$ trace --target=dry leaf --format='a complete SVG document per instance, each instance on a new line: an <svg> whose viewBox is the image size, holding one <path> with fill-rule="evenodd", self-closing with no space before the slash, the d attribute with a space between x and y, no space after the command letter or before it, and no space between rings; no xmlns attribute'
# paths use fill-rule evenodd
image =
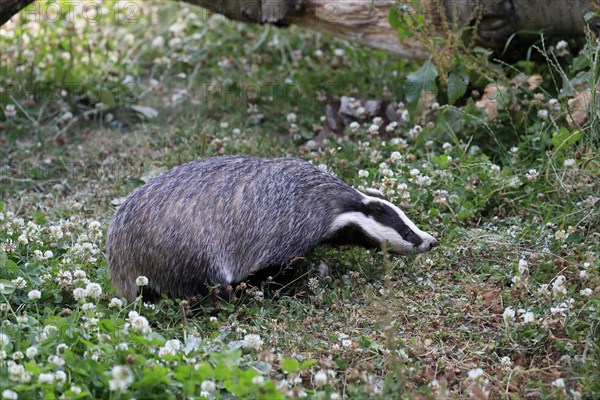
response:
<svg viewBox="0 0 600 400"><path fill-rule="evenodd" d="M567 117L567 122L570 129L581 127L584 123L587 117L587 110L588 110L591 98L591 90L587 90L583 91L579 91L573 98L568 100L568 104L569 114Z"/></svg>
<svg viewBox="0 0 600 400"><path fill-rule="evenodd" d="M503 86L493 83L492 84L488 84L484 90L484 94L480 100L475 103L476 107L481 108L487 115L489 120L494 119L497 115L497 109L496 96L499 90L503 90Z"/></svg>

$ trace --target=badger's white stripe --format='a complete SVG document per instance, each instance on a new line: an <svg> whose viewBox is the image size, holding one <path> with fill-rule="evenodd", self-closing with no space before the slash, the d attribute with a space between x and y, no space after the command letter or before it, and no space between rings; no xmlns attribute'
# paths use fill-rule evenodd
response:
<svg viewBox="0 0 600 400"><path fill-rule="evenodd" d="M364 190L367 195L372 196L376 196L374 197L380 196L383 198L387 197L380 191L376 189L372 188L367 188ZM363 194L364 196L364 193L360 193Z"/></svg>
<svg viewBox="0 0 600 400"><path fill-rule="evenodd" d="M392 246L392 250L402 254L411 252L415 248L413 244L403 239L396 230L387 226L383 225L372 218L367 216L360 212L347 212L336 217L330 228L330 233L333 233L344 227L354 224L360 227L368 236L381 243L389 242Z"/></svg>
<svg viewBox="0 0 600 400"><path fill-rule="evenodd" d="M421 230L405 215L403 211L398 208L397 206L390 202L379 198L366 195L363 194L364 198L362 203L366 204L374 202L378 202L386 205L392 208L398 215L404 224L408 226L411 230L419 236L424 242L428 243L434 239L432 236L426 233Z"/></svg>

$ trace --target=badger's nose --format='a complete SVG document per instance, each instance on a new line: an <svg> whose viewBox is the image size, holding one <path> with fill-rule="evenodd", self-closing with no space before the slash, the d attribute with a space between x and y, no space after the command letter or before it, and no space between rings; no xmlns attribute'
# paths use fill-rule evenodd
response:
<svg viewBox="0 0 600 400"><path fill-rule="evenodd" d="M438 242L435 238L431 238L433 239L429 242L429 250L431 250L433 248L438 246Z"/></svg>

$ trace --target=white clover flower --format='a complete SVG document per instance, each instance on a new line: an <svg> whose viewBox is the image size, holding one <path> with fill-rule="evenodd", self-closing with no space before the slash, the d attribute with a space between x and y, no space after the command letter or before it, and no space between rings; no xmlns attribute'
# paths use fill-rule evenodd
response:
<svg viewBox="0 0 600 400"><path fill-rule="evenodd" d="M18 394L12 390L6 389L2 392L2 399L7 400L18 400Z"/></svg>
<svg viewBox="0 0 600 400"><path fill-rule="evenodd" d="M525 175L526 179L527 179L532 182L538 181L537 180L539 175L538 171L534 169L530 169Z"/></svg>
<svg viewBox="0 0 600 400"><path fill-rule="evenodd" d="M111 373L113 379L109 379L109 390L119 392L124 392L127 388L134 380L134 376L132 370L127 366L119 365L112 368Z"/></svg>
<svg viewBox="0 0 600 400"><path fill-rule="evenodd" d="M61 355L65 353L69 348L67 344L63 343L57 345L56 349L56 353L57 355Z"/></svg>
<svg viewBox="0 0 600 400"><path fill-rule="evenodd" d="M52 373L41 373L38 378L39 383L42 384L53 384L54 382L54 374Z"/></svg>
<svg viewBox="0 0 600 400"><path fill-rule="evenodd" d="M560 40L556 45L556 49L560 51L566 49L568 47L568 43L564 40Z"/></svg>
<svg viewBox="0 0 600 400"><path fill-rule="evenodd" d="M430 177L423 175L418 175L420 176L416 176L413 180L414 183L419 186L430 186L432 183L432 181Z"/></svg>
<svg viewBox="0 0 600 400"><path fill-rule="evenodd" d="M214 392L216 388L216 387L215 383L211 380L206 380L201 383L201 390L207 392Z"/></svg>
<svg viewBox="0 0 600 400"><path fill-rule="evenodd" d="M343 339L341 344L342 344L343 347L348 347L352 345L352 340L348 339Z"/></svg>
<svg viewBox="0 0 600 400"><path fill-rule="evenodd" d="M31 373L25 370L24 366L20 364L9 364L8 369L9 379L12 381L24 383L29 383L31 380Z"/></svg>
<svg viewBox="0 0 600 400"><path fill-rule="evenodd" d="M130 325L131 329L135 331L136 332L142 332L146 330L149 326L149 323L145 317L141 316L137 316L131 320Z"/></svg>
<svg viewBox="0 0 600 400"><path fill-rule="evenodd" d="M554 234L554 238L561 241L565 240L568 235L567 235L566 231L561 229L561 230L556 231Z"/></svg>
<svg viewBox="0 0 600 400"><path fill-rule="evenodd" d="M505 356L501 358L500 362L502 369L507 370L511 368L513 364L512 360L507 356Z"/></svg>
<svg viewBox="0 0 600 400"><path fill-rule="evenodd" d="M168 43L168 47L172 49L177 49L181 47L182 43L182 39L178 37L173 37L175 38L170 39Z"/></svg>
<svg viewBox="0 0 600 400"><path fill-rule="evenodd" d="M341 398L339 394L335 392L332 392L330 396L330 400L339 400Z"/></svg>
<svg viewBox="0 0 600 400"><path fill-rule="evenodd" d="M418 169L414 168L409 171L409 174L412 176L416 176L421 174L421 173Z"/></svg>
<svg viewBox="0 0 600 400"><path fill-rule="evenodd" d="M166 341L164 346L160 349L159 354L159 356L162 350L163 355L175 355L181 349L182 345L181 341L177 339L173 339Z"/></svg>
<svg viewBox="0 0 600 400"><path fill-rule="evenodd" d="M548 110L544 109L539 109L537 113L537 116L542 119L547 119L549 114Z"/></svg>
<svg viewBox="0 0 600 400"><path fill-rule="evenodd" d="M64 358L54 355L52 355L48 357L48 362L58 366L63 366L65 365L65 361Z"/></svg>
<svg viewBox="0 0 600 400"><path fill-rule="evenodd" d="M32 359L36 357L39 353L38 349L34 346L31 346L26 349L25 354L28 357L26 358Z"/></svg>
<svg viewBox="0 0 600 400"><path fill-rule="evenodd" d="M589 288L585 288L585 289L579 291L580 295L587 297L591 296L593 294L593 290Z"/></svg>
<svg viewBox="0 0 600 400"><path fill-rule="evenodd" d="M72 293L74 299L78 301L83 302L86 298L88 296L88 292L85 289L81 288L75 288Z"/></svg>
<svg viewBox="0 0 600 400"><path fill-rule="evenodd" d="M522 319L523 318L524 323L530 323L535 321L535 314L534 316L533 312L527 312L523 315Z"/></svg>
<svg viewBox="0 0 600 400"><path fill-rule="evenodd" d="M390 155L390 159L394 162L397 162L402 160L402 156L400 152L396 151L395 151Z"/></svg>
<svg viewBox="0 0 600 400"><path fill-rule="evenodd" d="M572 168L576 166L576 161L572 158L568 158L564 160L563 165L566 168Z"/></svg>
<svg viewBox="0 0 600 400"><path fill-rule="evenodd" d="M75 280L80 281L86 280L87 278L86 272L82 270L78 269L74 271L72 275Z"/></svg>
<svg viewBox="0 0 600 400"><path fill-rule="evenodd" d="M551 307L550 310L551 313L554 314L561 316L563 316L565 311L569 310L568 309L563 302L562 304L556 307Z"/></svg>
<svg viewBox="0 0 600 400"><path fill-rule="evenodd" d="M360 126L360 124L358 122L354 121L353 122L349 124L349 127L352 132L355 133L359 130Z"/></svg>
<svg viewBox="0 0 600 400"><path fill-rule="evenodd" d="M69 390L74 394L77 395L81 394L82 390L82 389L77 386L73 385L71 385Z"/></svg>
<svg viewBox="0 0 600 400"><path fill-rule="evenodd" d="M338 57L343 57L345 53L343 49L339 48L337 48L334 50L334 54Z"/></svg>
<svg viewBox="0 0 600 400"><path fill-rule="evenodd" d="M490 167L490 171L495 174L498 174L501 170L500 166L496 165L497 164L492 164Z"/></svg>
<svg viewBox="0 0 600 400"><path fill-rule="evenodd" d="M259 335L255 334L248 334L244 336L243 344L244 348L249 349L253 349L257 350L260 349L263 344L263 340L262 339Z"/></svg>
<svg viewBox="0 0 600 400"><path fill-rule="evenodd" d="M165 347L161 347L158 352L158 356L162 358L167 356L171 356L176 354L176 353L173 349Z"/></svg>
<svg viewBox="0 0 600 400"><path fill-rule="evenodd" d="M365 170L359 170L358 172L358 176L362 178L366 178L369 177L369 171Z"/></svg>
<svg viewBox="0 0 600 400"><path fill-rule="evenodd" d="M563 275L558 275L552 284L552 291L555 295L560 297L561 296L565 295L567 293L567 289L565 285L566 283L566 277Z"/></svg>
<svg viewBox="0 0 600 400"><path fill-rule="evenodd" d="M98 299L102 294L102 287L97 283L88 283L85 289L89 297L91 297L95 299Z"/></svg>
<svg viewBox="0 0 600 400"><path fill-rule="evenodd" d="M136 285L141 287L143 286L147 286L148 284L148 278L145 276L138 276L136 279Z"/></svg>
<svg viewBox="0 0 600 400"><path fill-rule="evenodd" d="M512 307L508 306L510 307L506 307L503 313L503 318L506 323L507 323L512 320L514 320L515 315L515 311Z"/></svg>
<svg viewBox="0 0 600 400"><path fill-rule="evenodd" d="M16 287L20 289L24 289L27 285L27 283L24 278L20 277L14 278L16 279L11 280L11 283L15 285Z"/></svg>
<svg viewBox="0 0 600 400"><path fill-rule="evenodd" d="M5 111L5 116L8 118L14 117L17 113L17 111L14 104L8 104L5 108L4 113Z"/></svg>
<svg viewBox="0 0 600 400"><path fill-rule="evenodd" d="M15 362L16 361L23 359L24 357L23 353L19 351L17 351L12 354L12 358Z"/></svg>
<svg viewBox="0 0 600 400"><path fill-rule="evenodd" d="M446 142L441 146L446 154L450 153L452 151L453 147L450 143Z"/></svg>
<svg viewBox="0 0 600 400"><path fill-rule="evenodd" d="M125 351L129 350L127 349L129 348L127 343L121 343L116 345L117 350Z"/></svg>
<svg viewBox="0 0 600 400"><path fill-rule="evenodd" d="M327 375L323 370L319 371L314 375L314 381L316 386L319 387L327 384L328 380L328 376Z"/></svg>
<svg viewBox="0 0 600 400"><path fill-rule="evenodd" d="M264 377L259 375L260 376L253 377L252 379L252 383L255 385L263 385L265 380L264 381Z"/></svg>
<svg viewBox="0 0 600 400"><path fill-rule="evenodd" d="M522 259L518 261L518 273L522 275L528 272L528 264L526 260Z"/></svg>
<svg viewBox="0 0 600 400"><path fill-rule="evenodd" d="M368 131L371 134L378 134L379 132L379 126L375 124L373 124L369 126Z"/></svg>
<svg viewBox="0 0 600 400"><path fill-rule="evenodd" d="M468 377L473 380L477 380L483 376L484 374L484 373L483 369L479 368L475 368L477 369L470 370L468 373Z"/></svg>
<svg viewBox="0 0 600 400"><path fill-rule="evenodd" d="M23 245L27 245L29 242L29 240L25 234L21 234L18 238L17 241Z"/></svg>
<svg viewBox="0 0 600 400"><path fill-rule="evenodd" d="M386 132L394 132L398 125L399 124L395 121L391 121L385 128Z"/></svg>
<svg viewBox="0 0 600 400"><path fill-rule="evenodd" d="M6 346L10 343L10 339L9 336L3 333L0 333L0 349Z"/></svg>
<svg viewBox="0 0 600 400"><path fill-rule="evenodd" d="M584 280L588 278L588 271L586 270L581 270L579 274L580 279Z"/></svg>
<svg viewBox="0 0 600 400"><path fill-rule="evenodd" d="M549 108L553 111L559 111L560 109L560 105L558 99L554 98L552 98L548 100L548 104Z"/></svg>
<svg viewBox="0 0 600 400"><path fill-rule="evenodd" d="M63 371L59 371L55 372L55 380L57 384L63 384L66 382L67 378L67 376L65 372Z"/></svg>
<svg viewBox="0 0 600 400"><path fill-rule="evenodd" d="M297 120L297 115L294 113L289 113L286 117L287 122L290 123L295 123Z"/></svg>
<svg viewBox="0 0 600 400"><path fill-rule="evenodd" d="M565 384L563 378L558 378L552 382L552 387L560 389L564 389L565 388Z"/></svg>
<svg viewBox="0 0 600 400"><path fill-rule="evenodd" d="M384 176L391 177L394 175L393 171L391 169L387 168L380 171Z"/></svg>
<svg viewBox="0 0 600 400"><path fill-rule="evenodd" d="M41 298L41 291L37 290L32 290L28 292L28 298L31 300L37 300Z"/></svg>
<svg viewBox="0 0 600 400"><path fill-rule="evenodd" d="M122 308L123 304L122 300L118 298L112 298L109 303L108 306L110 308Z"/></svg>

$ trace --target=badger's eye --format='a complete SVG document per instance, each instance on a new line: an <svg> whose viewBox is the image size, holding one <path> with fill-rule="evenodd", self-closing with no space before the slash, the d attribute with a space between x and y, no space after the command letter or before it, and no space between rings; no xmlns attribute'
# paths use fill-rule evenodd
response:
<svg viewBox="0 0 600 400"><path fill-rule="evenodd" d="M383 225L393 229L405 240L417 246L422 243L421 237L413 231L393 208L382 203L368 203L368 215L372 216L376 221Z"/></svg>

